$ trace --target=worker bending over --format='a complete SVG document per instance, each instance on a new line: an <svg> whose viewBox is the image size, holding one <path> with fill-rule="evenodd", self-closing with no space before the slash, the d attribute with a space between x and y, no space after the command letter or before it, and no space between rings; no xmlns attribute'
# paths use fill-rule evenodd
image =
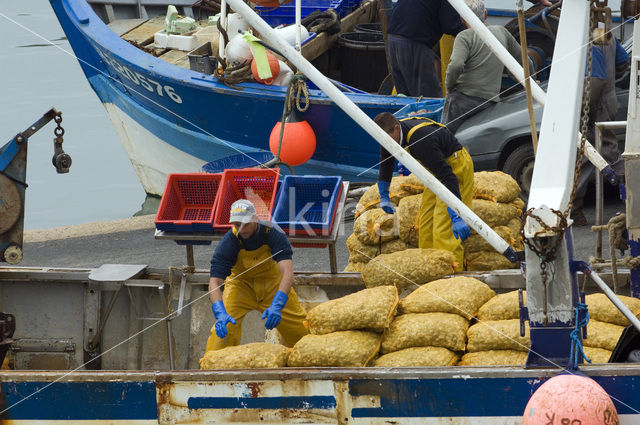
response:
<svg viewBox="0 0 640 425"><path fill-rule="evenodd" d="M211 261L209 292L212 308L216 321L212 329L206 345L206 351L219 349L240 344L242 320L249 311L256 310L263 313L261 317L265 322L265 329L277 328L287 346L293 346L300 338L308 333L303 323L306 315L292 286L293 276L292 250L289 241L280 229L258 220L255 207L250 201L242 199L232 203L229 221L233 224L233 228L227 232L216 248ZM220 290L224 283L224 291Z"/></svg>
<svg viewBox="0 0 640 425"><path fill-rule="evenodd" d="M494 104L499 100L504 65L476 33L469 28L458 34L455 39L449 65L446 72L445 85L447 92L443 112L442 121L452 133L455 133L464 120ZM488 25L487 28L518 62L522 62L521 49L520 45L504 26ZM486 19L487 13L483 0L465 0L466 4L483 23ZM529 69L532 70L533 62L529 59ZM462 19L463 25L470 26Z"/></svg>
<svg viewBox="0 0 640 425"><path fill-rule="evenodd" d="M462 147L453 134L443 125L426 118L407 118L399 120L391 113L385 112L376 116L374 120L383 130L426 168L451 192L470 208L473 196L473 183L474 173L472 160L466 149ZM463 257L464 251L462 243L470 234L470 228L455 212L425 187L422 198L419 219L419 248L442 248L453 253L458 264L456 270L463 270ZM380 197L380 206L386 213L394 213L394 208L389 199L389 187L396 159L390 155L387 150L381 147L378 186Z"/></svg>

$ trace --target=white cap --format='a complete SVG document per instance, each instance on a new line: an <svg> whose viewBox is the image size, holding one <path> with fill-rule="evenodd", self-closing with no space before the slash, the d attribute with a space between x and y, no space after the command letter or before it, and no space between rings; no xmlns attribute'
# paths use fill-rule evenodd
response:
<svg viewBox="0 0 640 425"><path fill-rule="evenodd" d="M255 207L249 200L241 199L236 201L231 205L230 210L230 215L229 222L232 223L234 222L247 223L251 222L257 216Z"/></svg>

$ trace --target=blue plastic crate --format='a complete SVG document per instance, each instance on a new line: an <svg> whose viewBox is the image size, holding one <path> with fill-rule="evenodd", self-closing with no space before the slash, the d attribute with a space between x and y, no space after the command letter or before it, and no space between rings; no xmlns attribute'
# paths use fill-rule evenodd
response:
<svg viewBox="0 0 640 425"><path fill-rule="evenodd" d="M287 4L274 9L272 8L257 6L255 8L256 13L271 26L286 25L295 23L295 0ZM339 16L343 17L350 13L352 9L349 0L302 0L301 7L301 18L303 19L314 11L319 10L323 11L330 8L335 9Z"/></svg>
<svg viewBox="0 0 640 425"><path fill-rule="evenodd" d="M444 103L445 99L435 98L420 101L407 105L394 113L394 115L399 119L417 117L429 118L437 122L441 122ZM421 110L425 110L427 112L416 114L414 114ZM408 115L413 112L413 115Z"/></svg>
<svg viewBox="0 0 640 425"><path fill-rule="evenodd" d="M302 235L307 234L328 235L334 220L338 199L342 189L342 176L302 176L286 175L282 183L278 195L272 219L277 224L287 233Z"/></svg>

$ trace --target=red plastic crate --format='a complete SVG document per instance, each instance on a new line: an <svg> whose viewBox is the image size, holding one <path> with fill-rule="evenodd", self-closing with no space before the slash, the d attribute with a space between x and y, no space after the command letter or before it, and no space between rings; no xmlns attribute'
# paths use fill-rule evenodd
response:
<svg viewBox="0 0 640 425"><path fill-rule="evenodd" d="M228 169L224 171L221 182L216 207L213 224L214 229L220 229L231 228L232 224L229 221L231 205L237 200L242 199L248 199L254 204L259 219L264 220L270 220L275 201L280 170L277 168L270 169L258 168L248 168L244 169Z"/></svg>
<svg viewBox="0 0 640 425"><path fill-rule="evenodd" d="M155 220L156 228L165 231L188 232L198 231L213 232L213 220L218 192L223 174L193 173L185 174L169 174L167 182Z"/></svg>

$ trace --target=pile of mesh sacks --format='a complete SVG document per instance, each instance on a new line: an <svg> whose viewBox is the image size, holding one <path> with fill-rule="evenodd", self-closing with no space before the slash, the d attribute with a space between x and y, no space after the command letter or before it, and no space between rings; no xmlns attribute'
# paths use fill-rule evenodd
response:
<svg viewBox="0 0 640 425"><path fill-rule="evenodd" d="M386 255L418 247L419 233L418 223L422 196L424 185L414 175L394 177L390 185L390 200L397 205L396 214L387 214L378 207L379 197L377 185L371 186L362 196L357 206L353 232L346 241L349 252L349 262L344 271L364 273L368 264L375 264L371 259ZM523 250L522 240L520 235L521 217L524 202L519 198L520 188L514 179L506 173L497 172L478 172L474 174L474 197L471 209L516 250ZM467 270L480 271L517 268L517 264L512 263L494 249L480 236L474 230L465 243L465 266ZM368 275L377 274L382 268L369 269ZM445 275L436 273L436 278Z"/></svg>
<svg viewBox="0 0 640 425"><path fill-rule="evenodd" d="M506 241L517 251L523 250L522 239L520 235L522 209L526 204L519 197L521 190L516 181L509 175L499 171L491 172L474 172L474 196L471 209L501 237ZM519 267L517 263L512 263L499 253L472 229L471 236L464 242L466 269L472 271L482 271L515 268Z"/></svg>
<svg viewBox="0 0 640 425"><path fill-rule="evenodd" d="M496 295L488 285L472 277L458 276L432 281L420 286L400 301L397 287L390 285L377 286L319 304L308 312L306 323L310 332L290 348L275 344L255 343L208 352L200 362L201 369L231 369L301 367L438 367L459 365L476 366L489 366L493 365L520 366L525 363L530 344L528 324L524 336L520 336L518 291ZM583 341L585 355L595 363L606 363L628 321L603 294L586 296L591 319L587 328L588 338ZM635 315L640 315L640 300L628 297L620 297Z"/></svg>

